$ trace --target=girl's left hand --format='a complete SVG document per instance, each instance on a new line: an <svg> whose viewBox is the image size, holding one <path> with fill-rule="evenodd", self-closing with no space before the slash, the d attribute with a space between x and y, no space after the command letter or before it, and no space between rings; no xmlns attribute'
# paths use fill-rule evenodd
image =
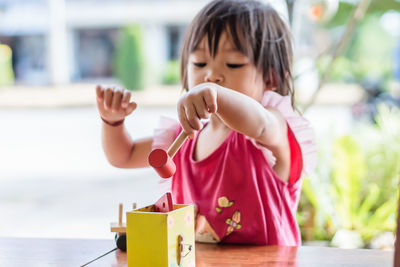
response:
<svg viewBox="0 0 400 267"><path fill-rule="evenodd" d="M211 114L216 113L218 108L217 105L217 91L218 85L213 83L203 83L194 87L188 92L183 95L179 100L177 105L179 119L183 129L188 135L192 139L195 131L202 129L203 125L201 122L201 119L206 119L210 118Z"/></svg>

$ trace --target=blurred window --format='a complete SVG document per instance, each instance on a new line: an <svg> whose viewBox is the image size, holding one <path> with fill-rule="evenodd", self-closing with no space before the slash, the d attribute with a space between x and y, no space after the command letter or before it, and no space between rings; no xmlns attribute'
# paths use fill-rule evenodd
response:
<svg viewBox="0 0 400 267"><path fill-rule="evenodd" d="M34 85L41 85L46 83L48 79L47 68L46 40L44 35L25 35L23 36L16 36L0 37L0 42L10 46L12 53L12 63L16 81L20 83L24 83Z"/></svg>
<svg viewBox="0 0 400 267"><path fill-rule="evenodd" d="M181 26L167 26L167 32L168 52L168 59L169 61L178 60L180 55L180 48L182 41L184 33L184 28Z"/></svg>
<svg viewBox="0 0 400 267"><path fill-rule="evenodd" d="M76 60L78 73L76 78L79 79L110 77L112 76L112 65L118 31L117 29L78 29L77 42Z"/></svg>

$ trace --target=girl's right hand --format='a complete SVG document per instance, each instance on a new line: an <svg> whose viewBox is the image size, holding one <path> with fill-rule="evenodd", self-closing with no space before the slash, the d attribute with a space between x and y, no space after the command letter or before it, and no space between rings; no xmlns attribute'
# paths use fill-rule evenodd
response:
<svg viewBox="0 0 400 267"><path fill-rule="evenodd" d="M203 125L200 119L209 119L211 115L217 112L217 91L219 87L217 84L208 82L197 85L192 88L179 99L177 107L179 119L183 129L188 135L190 138L194 138L194 132L202 129Z"/></svg>
<svg viewBox="0 0 400 267"><path fill-rule="evenodd" d="M123 120L126 116L130 114L136 109L137 105L134 101L130 102L131 94L129 90L117 87L104 87L100 85L96 85L96 92L97 106L101 117L108 122L111 123L117 122Z"/></svg>

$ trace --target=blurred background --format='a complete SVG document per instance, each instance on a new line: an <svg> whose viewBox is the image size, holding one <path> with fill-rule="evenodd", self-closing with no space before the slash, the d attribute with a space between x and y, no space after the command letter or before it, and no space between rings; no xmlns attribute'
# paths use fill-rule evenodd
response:
<svg viewBox="0 0 400 267"><path fill-rule="evenodd" d="M179 52L185 29L195 15L208 1L200 0L0 0L0 236L67 238L113 238L109 227L110 223L118 220L118 203L123 203L127 211L135 201L139 206L150 204L157 200L166 186L152 169L128 170L113 168L105 159L101 145L101 122L95 106L95 84L121 85L131 90L140 107L126 121L126 126L134 139L151 135L161 115L176 117L175 104L181 93L179 82ZM400 0L264 0L276 8L292 29L295 55L294 69L297 106L315 128L319 151L319 162L316 171L304 178L302 195L297 216L305 244L357 248L393 249L400 169Z"/></svg>

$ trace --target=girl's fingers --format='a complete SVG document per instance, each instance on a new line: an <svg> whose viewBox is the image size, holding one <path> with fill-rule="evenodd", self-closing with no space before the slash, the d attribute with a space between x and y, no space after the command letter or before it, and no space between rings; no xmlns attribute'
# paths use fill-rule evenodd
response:
<svg viewBox="0 0 400 267"><path fill-rule="evenodd" d="M137 108L137 104L135 102L131 102L131 104L130 102L125 110L125 115L129 115L130 114Z"/></svg>
<svg viewBox="0 0 400 267"><path fill-rule="evenodd" d="M122 108L126 108L128 107L131 96L131 92L128 90L123 90L122 102L121 103Z"/></svg>
<svg viewBox="0 0 400 267"><path fill-rule="evenodd" d="M114 91L112 100L111 109L112 107L112 112L116 112L120 111L121 107L122 95L123 97L122 89L118 88L115 88Z"/></svg>
<svg viewBox="0 0 400 267"><path fill-rule="evenodd" d="M194 104L195 109L198 116L198 118L208 119L210 116L210 114L206 105L205 101L202 99L198 99Z"/></svg>
<svg viewBox="0 0 400 267"><path fill-rule="evenodd" d="M208 90L205 90L204 93L203 98L206 105L207 109L210 113L216 113L218 108L217 105L217 98L216 91L212 89Z"/></svg>
<svg viewBox="0 0 400 267"><path fill-rule="evenodd" d="M101 85L97 85L96 88L96 97L98 102L99 102L103 101L104 97L104 91Z"/></svg>
<svg viewBox="0 0 400 267"><path fill-rule="evenodd" d="M196 109L193 103L189 102L187 106L185 106L186 116L187 120L189 124L193 130L200 130L202 127L202 125L199 117L196 111Z"/></svg>
<svg viewBox="0 0 400 267"><path fill-rule="evenodd" d="M106 88L104 94L104 106L105 110L110 110L111 108L112 101L113 95L113 89L111 88Z"/></svg>
<svg viewBox="0 0 400 267"><path fill-rule="evenodd" d="M184 107L182 105L178 113L179 120L182 126L183 130L183 131L187 133L190 139L191 139L194 137L194 133L193 129L188 122L186 116L186 112Z"/></svg>

